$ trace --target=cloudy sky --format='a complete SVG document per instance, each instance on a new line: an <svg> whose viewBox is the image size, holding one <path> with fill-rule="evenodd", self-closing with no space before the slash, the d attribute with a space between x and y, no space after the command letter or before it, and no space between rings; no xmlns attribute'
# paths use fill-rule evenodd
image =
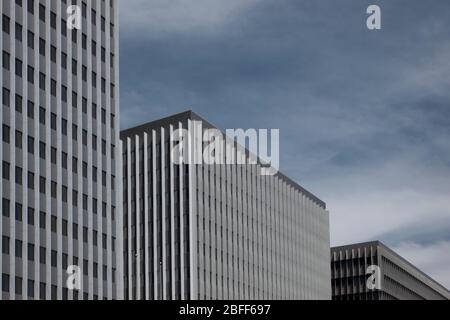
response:
<svg viewBox="0 0 450 320"><path fill-rule="evenodd" d="M450 0L392 0L386 1L348 0L121 0L121 119L123 129L190 108L221 128L279 128L281 132L281 170L325 201L330 211L332 245L379 239L448 287L450 286ZM371 4L378 4L382 11L382 31L369 31L366 27L366 9Z"/></svg>

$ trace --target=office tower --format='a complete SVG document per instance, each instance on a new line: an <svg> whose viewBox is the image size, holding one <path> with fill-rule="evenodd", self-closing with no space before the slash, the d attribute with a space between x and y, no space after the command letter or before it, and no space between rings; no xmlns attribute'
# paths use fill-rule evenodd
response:
<svg viewBox="0 0 450 320"><path fill-rule="evenodd" d="M329 256L329 215L323 202L281 173L272 176L260 175L261 165L251 164L198 164L188 161L182 163L174 161L177 156L173 151L177 143L172 139L180 128L188 129L191 141L185 149L185 154L198 154L198 144L194 143L204 132L205 128L215 128L193 112L189 111L126 130L121 133L123 161L124 195L124 276L125 298L130 299L331 299Z"/></svg>
<svg viewBox="0 0 450 320"><path fill-rule="evenodd" d="M118 86L117 55L118 49L116 0L3 0L0 5L2 24L0 43L2 54L2 70L0 74L2 109L0 120L2 124L0 158L2 170L0 235L2 246L0 281L2 285L1 299L109 299L120 298L120 260L116 256L122 242L116 240L120 232L120 216L117 211L121 189L120 179L116 178L120 168L118 117ZM80 290L69 290L67 270L69 266L81 267ZM67 23L76 11L81 14L81 29L72 29Z"/></svg>
<svg viewBox="0 0 450 320"><path fill-rule="evenodd" d="M333 300L450 300L450 292L442 286L379 241L375 241L331 248L331 274Z"/></svg>

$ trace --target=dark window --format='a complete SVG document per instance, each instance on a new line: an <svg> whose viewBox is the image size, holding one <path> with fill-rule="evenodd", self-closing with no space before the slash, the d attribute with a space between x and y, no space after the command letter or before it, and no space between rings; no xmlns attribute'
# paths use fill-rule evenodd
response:
<svg viewBox="0 0 450 320"><path fill-rule="evenodd" d="M74 59L72 59L72 73L73 75L77 75L77 61Z"/></svg>
<svg viewBox="0 0 450 320"><path fill-rule="evenodd" d="M42 282L39 285L39 292L40 298L41 300L45 300L46 298L46 284ZM46 262L42 262L40 263L44 263Z"/></svg>
<svg viewBox="0 0 450 320"><path fill-rule="evenodd" d="M15 61L15 68L16 68L15 72L18 77L22 77L23 71L22 73L23 69L22 71L23 64L21 60L17 59Z"/></svg>
<svg viewBox="0 0 450 320"><path fill-rule="evenodd" d="M75 190L73 190L72 193L72 204L74 207L78 207L78 192Z"/></svg>
<svg viewBox="0 0 450 320"><path fill-rule="evenodd" d="M28 260L30 261L34 261L34 246L35 248L34 244L28 244Z"/></svg>
<svg viewBox="0 0 450 320"><path fill-rule="evenodd" d="M62 119L61 128L62 126L62 134L67 136L67 121L66 119Z"/></svg>
<svg viewBox="0 0 450 320"><path fill-rule="evenodd" d="M18 277L15 277L15 291L16 295L21 295L22 293L22 278Z"/></svg>
<svg viewBox="0 0 450 320"><path fill-rule="evenodd" d="M61 64L63 69L67 69L67 54L63 53L61 55Z"/></svg>
<svg viewBox="0 0 450 320"><path fill-rule="evenodd" d="M46 156L45 152L46 146L44 142L40 142L39 145L39 150L40 158L45 160Z"/></svg>
<svg viewBox="0 0 450 320"><path fill-rule="evenodd" d="M86 243L88 242L88 228L84 227L83 228L83 242Z"/></svg>
<svg viewBox="0 0 450 320"><path fill-rule="evenodd" d="M3 138L3 142L8 143L9 145L10 141L10 127L6 125L3 125L2 130Z"/></svg>
<svg viewBox="0 0 450 320"><path fill-rule="evenodd" d="M30 119L34 119L34 103L32 101L28 101L27 108L27 114Z"/></svg>
<svg viewBox="0 0 450 320"><path fill-rule="evenodd" d="M52 164L56 164L57 162L57 149L53 147L51 149L51 162Z"/></svg>
<svg viewBox="0 0 450 320"><path fill-rule="evenodd" d="M62 167L63 169L67 169L68 161L68 157L67 153L63 152L62 153Z"/></svg>
<svg viewBox="0 0 450 320"><path fill-rule="evenodd" d="M67 203L68 189L67 187L63 186L62 189L62 201L66 203Z"/></svg>
<svg viewBox="0 0 450 320"><path fill-rule="evenodd" d="M8 293L10 289L9 280L9 275L5 274L2 274L2 291L6 293Z"/></svg>
<svg viewBox="0 0 450 320"><path fill-rule="evenodd" d="M96 48L97 44L96 41L93 40L91 46L91 50L92 48L91 52L94 57L96 56L96 50L97 52Z"/></svg>
<svg viewBox="0 0 450 320"><path fill-rule="evenodd" d="M2 104L7 107L10 107L10 90L6 88L3 87L2 90Z"/></svg>
<svg viewBox="0 0 450 320"><path fill-rule="evenodd" d="M107 236L108 235L104 234L102 236L102 243L103 249L107 249Z"/></svg>
<svg viewBox="0 0 450 320"><path fill-rule="evenodd" d="M8 34L10 34L10 18L8 16L4 15L2 15L2 28L3 32L4 32Z"/></svg>
<svg viewBox="0 0 450 320"><path fill-rule="evenodd" d="M44 247L40 247L39 254L39 258L40 264L45 264L46 262L46 249Z"/></svg>
<svg viewBox="0 0 450 320"><path fill-rule="evenodd" d="M88 210L88 196L84 194L83 195L83 210Z"/></svg>
<svg viewBox="0 0 450 320"><path fill-rule="evenodd" d="M10 200L3 198L2 201L2 216L5 217L10 217Z"/></svg>
<svg viewBox="0 0 450 320"><path fill-rule="evenodd" d="M76 240L78 240L78 224L74 223L72 226L72 230L73 238Z"/></svg>
<svg viewBox="0 0 450 320"><path fill-rule="evenodd" d="M56 29L56 14L53 12L51 12L50 17L50 24L53 29Z"/></svg>
<svg viewBox="0 0 450 320"><path fill-rule="evenodd" d="M2 176L4 180L10 180L10 164L7 162L3 161L2 170Z"/></svg>
<svg viewBox="0 0 450 320"><path fill-rule="evenodd" d="M28 136L28 144L27 142L28 149L28 153L33 154L34 154L34 138L30 136Z"/></svg>
<svg viewBox="0 0 450 320"><path fill-rule="evenodd" d="M30 66L28 66L27 71L27 81L32 84L34 83L34 68Z"/></svg>
<svg viewBox="0 0 450 320"><path fill-rule="evenodd" d="M20 240L15 240L15 256L19 258L22 258L22 241Z"/></svg>
<svg viewBox="0 0 450 320"><path fill-rule="evenodd" d="M23 208L21 204L20 203L16 203L15 208L15 217L16 221L22 222Z"/></svg>
<svg viewBox="0 0 450 320"><path fill-rule="evenodd" d="M46 41L44 39L40 38L39 39L39 53L40 55L45 56L46 51L45 47L46 49Z"/></svg>
<svg viewBox="0 0 450 320"><path fill-rule="evenodd" d="M45 120L46 115L46 111L45 108L41 107L39 109L39 120L40 124L45 125L46 119Z"/></svg>
<svg viewBox="0 0 450 320"><path fill-rule="evenodd" d="M2 239L2 253L8 255L10 254L10 238L6 236L3 236Z"/></svg>
<svg viewBox="0 0 450 320"><path fill-rule="evenodd" d="M44 177L40 177L39 181L40 183L40 190L39 188L40 193L45 194L46 192L46 179Z"/></svg>
<svg viewBox="0 0 450 320"><path fill-rule="evenodd" d="M57 183L53 181L51 183L51 197L53 198L57 198Z"/></svg>
<svg viewBox="0 0 450 320"><path fill-rule="evenodd" d="M15 100L15 108L17 112L22 113L22 96L21 96L17 94L16 93Z"/></svg>
<svg viewBox="0 0 450 320"><path fill-rule="evenodd" d="M54 250L52 250L51 257L51 261L52 267L53 267L57 268L56 267L58 264L58 253ZM56 296L55 297L56 299Z"/></svg>
<svg viewBox="0 0 450 320"><path fill-rule="evenodd" d="M5 51L3 51L2 56L2 65L4 69L9 70L10 70L10 54Z"/></svg>
<svg viewBox="0 0 450 320"><path fill-rule="evenodd" d="M28 172L28 188L32 190L34 190L34 173L32 172Z"/></svg>
<svg viewBox="0 0 450 320"><path fill-rule="evenodd" d="M44 73L40 73L39 76L39 87L41 90L45 90L45 81L46 77Z"/></svg>
<svg viewBox="0 0 450 320"><path fill-rule="evenodd" d="M87 81L87 67L83 65L82 68L82 79L83 81Z"/></svg>
<svg viewBox="0 0 450 320"><path fill-rule="evenodd" d="M39 6L39 19L44 22L45 22L45 6L41 4Z"/></svg>
<svg viewBox="0 0 450 320"><path fill-rule="evenodd" d="M67 220L63 220L62 223L62 232L63 236L67 236L68 234L68 224ZM66 268L67 268L67 266L63 267Z"/></svg>
<svg viewBox="0 0 450 320"><path fill-rule="evenodd" d="M34 222L35 220L34 215L35 211L34 209L29 207L28 210L28 224L34 226Z"/></svg>
<svg viewBox="0 0 450 320"><path fill-rule="evenodd" d="M19 185L22 185L22 168L21 168L17 166L16 165L15 172L15 183Z"/></svg>
<svg viewBox="0 0 450 320"><path fill-rule="evenodd" d="M34 298L34 280L28 280L28 297L32 299Z"/></svg>
<svg viewBox="0 0 450 320"><path fill-rule="evenodd" d="M32 14L34 14L34 0L28 0L28 12Z"/></svg>
<svg viewBox="0 0 450 320"><path fill-rule="evenodd" d="M39 217L39 226L41 229L45 229L46 223L46 213L41 211Z"/></svg>
<svg viewBox="0 0 450 320"><path fill-rule="evenodd" d="M51 46L51 50L50 53L51 51L50 58L51 56L51 61L56 63L57 48L55 46Z"/></svg>
<svg viewBox="0 0 450 320"><path fill-rule="evenodd" d="M51 84L50 91L52 96L56 96L57 92L57 82L53 79L51 79Z"/></svg>
<svg viewBox="0 0 450 320"><path fill-rule="evenodd" d="M56 130L57 130L57 115L53 113L51 113L51 129Z"/></svg>
<svg viewBox="0 0 450 320"><path fill-rule="evenodd" d="M17 23L15 25L15 34L16 40L21 42L22 40L22 29L23 29L21 25Z"/></svg>
<svg viewBox="0 0 450 320"><path fill-rule="evenodd" d="M87 48L87 36L84 34L82 34L82 49L86 50Z"/></svg>
<svg viewBox="0 0 450 320"><path fill-rule="evenodd" d="M34 33L30 31L28 31L27 36L28 34L27 39L27 44L30 49L34 49Z"/></svg>
<svg viewBox="0 0 450 320"><path fill-rule="evenodd" d="M83 162L82 165L82 174L84 178L88 178L87 177L88 166L86 162Z"/></svg>
<svg viewBox="0 0 450 320"><path fill-rule="evenodd" d="M86 146L87 144L87 130L83 130L82 133L82 144Z"/></svg>
<svg viewBox="0 0 450 320"><path fill-rule="evenodd" d="M76 141L77 141L77 125L73 124L72 124L72 139Z"/></svg>
<svg viewBox="0 0 450 320"><path fill-rule="evenodd" d="M61 21L61 31L62 35L66 37L67 35L67 23L63 18Z"/></svg>
<svg viewBox="0 0 450 320"><path fill-rule="evenodd" d="M20 149L22 149L23 140L22 135L23 137L22 132L21 132L17 130L16 131L16 138L15 136L16 142L15 140L16 144L16 147Z"/></svg>

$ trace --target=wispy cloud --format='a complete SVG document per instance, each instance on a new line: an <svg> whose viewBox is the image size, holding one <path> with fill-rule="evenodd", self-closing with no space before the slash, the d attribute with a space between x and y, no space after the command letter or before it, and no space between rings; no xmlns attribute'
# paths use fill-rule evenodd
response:
<svg viewBox="0 0 450 320"><path fill-rule="evenodd" d="M120 6L122 23L121 32L130 37L137 36L142 40L154 37L155 38L169 35L175 33L199 33L204 35L222 31L233 20L240 16L239 15L263 0L229 0L225 1L219 0L173 0L169 1L165 0L134 0L132 1L120 1Z"/></svg>

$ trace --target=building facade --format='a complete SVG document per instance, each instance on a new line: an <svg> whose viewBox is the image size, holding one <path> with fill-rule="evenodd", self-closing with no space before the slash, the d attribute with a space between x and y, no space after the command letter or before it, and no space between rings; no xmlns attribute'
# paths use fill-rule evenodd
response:
<svg viewBox="0 0 450 320"><path fill-rule="evenodd" d="M2 70L0 74L2 110L0 114L1 132L0 164L2 168L0 233L2 250L0 265L1 299L113 299L121 297L120 277L121 241L117 241L121 231L121 216L118 212L121 192L119 141L118 97L118 70L117 1L111 0L1 0L2 33L0 40ZM80 287L76 290L69 290L67 283L69 266L78 266L81 272ZM66 21L79 18L81 28L72 29Z"/></svg>
<svg viewBox="0 0 450 320"><path fill-rule="evenodd" d="M215 128L195 113L189 111L121 132L123 162L124 196L124 275L125 298L133 299L331 299L329 256L329 216L324 203L313 195L280 173L273 176L260 175L261 165L213 164L198 164L173 161L176 154L172 152L177 143L172 137L181 133L177 129L187 129L194 140L203 134L203 128ZM197 154L197 144L188 143L186 154Z"/></svg>
<svg viewBox="0 0 450 320"><path fill-rule="evenodd" d="M450 292L379 241L364 243L331 248L331 275L333 300L450 300Z"/></svg>

